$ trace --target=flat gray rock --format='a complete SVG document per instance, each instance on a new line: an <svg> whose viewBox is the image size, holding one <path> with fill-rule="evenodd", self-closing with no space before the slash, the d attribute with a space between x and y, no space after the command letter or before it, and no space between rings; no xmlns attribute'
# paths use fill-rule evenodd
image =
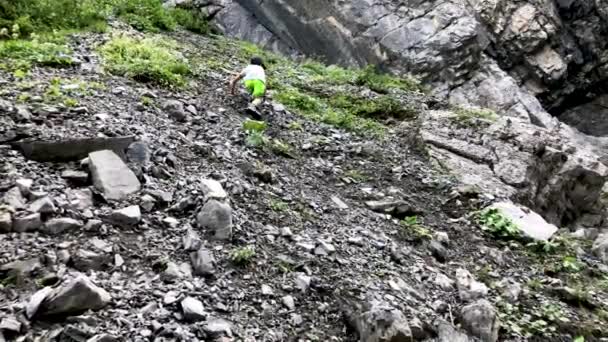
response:
<svg viewBox="0 0 608 342"><path fill-rule="evenodd" d="M83 222L70 218L55 218L46 222L43 229L43 232L52 235L58 234L66 231L70 231L78 229L83 226Z"/></svg>
<svg viewBox="0 0 608 342"><path fill-rule="evenodd" d="M509 219L519 228L523 235L524 235L535 240L541 240L545 241L552 237L556 233L558 229L555 225L547 223L540 215L529 209L515 204L511 202L500 202L492 205L491 208L497 208L505 217Z"/></svg>
<svg viewBox="0 0 608 342"><path fill-rule="evenodd" d="M42 222L40 213L34 213L25 216L19 217L15 217L13 220L13 230L16 232L26 232L38 230L42 226Z"/></svg>
<svg viewBox="0 0 608 342"><path fill-rule="evenodd" d="M103 289L95 285L89 278L84 275L80 275L61 286L52 290L46 297L38 309L39 313L44 316L55 315L77 315L88 310L99 310L111 302L111 295Z"/></svg>
<svg viewBox="0 0 608 342"><path fill-rule="evenodd" d="M141 212L139 206L135 205L136 206L130 206L122 209L116 210L110 215L109 220L114 224L121 226L133 226L137 224L141 219Z"/></svg>
<svg viewBox="0 0 608 342"><path fill-rule="evenodd" d="M89 154L89 166L94 186L103 193L104 197L108 200L112 200L119 201L124 199L128 196L141 190L141 185L135 174L129 168L121 158L113 152L108 150L94 152Z"/></svg>

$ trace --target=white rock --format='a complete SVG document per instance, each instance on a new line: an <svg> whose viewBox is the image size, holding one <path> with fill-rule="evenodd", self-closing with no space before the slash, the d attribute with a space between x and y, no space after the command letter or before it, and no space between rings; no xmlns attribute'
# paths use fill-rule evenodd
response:
<svg viewBox="0 0 608 342"><path fill-rule="evenodd" d="M273 288L266 284L263 284L261 287L261 291L263 295L267 295L269 296L274 294Z"/></svg>
<svg viewBox="0 0 608 342"><path fill-rule="evenodd" d="M38 199L31 203L28 207L28 211L36 213L51 213L55 212L56 209L54 204L52 200L48 197L43 197Z"/></svg>
<svg viewBox="0 0 608 342"><path fill-rule="evenodd" d="M72 231L80 228L83 226L83 222L70 218L55 218L46 222L44 226L43 231L48 234L53 235L59 234L68 231Z"/></svg>
<svg viewBox="0 0 608 342"><path fill-rule="evenodd" d="M220 183L218 181L211 179L203 179L199 182L201 182L201 188L206 201L210 199L215 199L222 200L227 198L227 194Z"/></svg>
<svg viewBox="0 0 608 342"><path fill-rule="evenodd" d="M138 205L135 205L113 211L109 218L111 222L117 225L122 226L128 227L129 226L133 226L139 223L141 219L141 213L140 209Z"/></svg>
<svg viewBox="0 0 608 342"><path fill-rule="evenodd" d="M289 309L290 310L294 310L295 308L295 302L293 297L288 295L288 296L283 297L282 300L283 305Z"/></svg>
<svg viewBox="0 0 608 342"><path fill-rule="evenodd" d="M103 193L104 197L108 200L122 200L131 194L139 191L141 187L140 183L135 175L118 155L109 150L103 150L94 152L89 154L89 166L94 186Z"/></svg>
<svg viewBox="0 0 608 342"><path fill-rule="evenodd" d="M466 302L475 300L486 296L488 292L488 289L486 285L480 282L476 281L473 277L467 270L463 269L456 269L456 282L461 300Z"/></svg>
<svg viewBox="0 0 608 342"><path fill-rule="evenodd" d="M206 319L206 314L202 302L192 297L188 297L182 300L181 304L185 319L191 321L200 321Z"/></svg>
<svg viewBox="0 0 608 342"><path fill-rule="evenodd" d="M547 240L553 236L557 232L558 228L554 225L548 223L539 215L533 211L522 206L519 206L511 202L500 202L492 205L491 208L496 208L507 218L511 220L520 230L522 234L535 240Z"/></svg>

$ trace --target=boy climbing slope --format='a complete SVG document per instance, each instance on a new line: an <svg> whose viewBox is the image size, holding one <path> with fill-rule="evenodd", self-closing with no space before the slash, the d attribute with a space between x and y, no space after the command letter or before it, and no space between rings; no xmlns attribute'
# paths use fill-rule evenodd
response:
<svg viewBox="0 0 608 342"><path fill-rule="evenodd" d="M248 108L248 110L253 111L257 113L259 105L262 104L266 91L266 80L265 65L260 57L252 57L250 63L250 64L231 80L230 84L231 94L235 96L235 85L239 80L243 79L244 85L252 99L253 99Z"/></svg>

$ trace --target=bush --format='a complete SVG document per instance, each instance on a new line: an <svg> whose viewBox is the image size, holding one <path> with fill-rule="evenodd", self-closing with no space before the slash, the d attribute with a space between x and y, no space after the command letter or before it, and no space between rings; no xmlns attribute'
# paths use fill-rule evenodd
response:
<svg viewBox="0 0 608 342"><path fill-rule="evenodd" d="M488 232L495 236L507 239L521 239L521 231L511 220L503 215L499 209L495 208L487 208L477 214L477 222L481 225L483 230Z"/></svg>
<svg viewBox="0 0 608 342"><path fill-rule="evenodd" d="M155 39L145 39L141 40L125 37L119 37L113 39L101 48L101 54L104 60L104 66L112 73L117 75L129 77L141 82L150 82L168 86L182 86L185 82L185 78L190 72L190 68L186 59L175 51L175 47L172 42Z"/></svg>
<svg viewBox="0 0 608 342"><path fill-rule="evenodd" d="M366 86L376 92L386 94L393 88L400 89L406 91L420 91L421 89L420 83L416 80L411 78L401 78L385 74L378 73L375 68L375 67L371 65L361 70L355 81L355 84L361 86Z"/></svg>
<svg viewBox="0 0 608 342"><path fill-rule="evenodd" d="M195 33L202 34L206 34L210 32L210 29L207 21L201 18L192 12L192 10L189 10L178 8L172 10L171 14L176 22L185 29Z"/></svg>
<svg viewBox="0 0 608 342"><path fill-rule="evenodd" d="M176 27L176 21L169 10L165 9L162 4L162 0L104 0L107 1L113 1L116 14L130 25L139 30L144 31L157 32L161 30L174 30Z"/></svg>
<svg viewBox="0 0 608 342"><path fill-rule="evenodd" d="M329 102L333 107L343 109L354 115L363 117L385 119L391 117L396 118L401 120L406 119L411 119L416 117L417 113L414 109L404 106L397 100L388 95L384 95L376 98L367 98L359 97L343 93L342 93L331 96Z"/></svg>
<svg viewBox="0 0 608 342"><path fill-rule="evenodd" d="M0 41L0 59L6 62L8 67L12 70L20 70L24 73L31 68L32 65L60 67L73 65L73 61L70 55L70 50L64 45L58 44L51 42L43 42L36 39L34 40L14 40Z"/></svg>

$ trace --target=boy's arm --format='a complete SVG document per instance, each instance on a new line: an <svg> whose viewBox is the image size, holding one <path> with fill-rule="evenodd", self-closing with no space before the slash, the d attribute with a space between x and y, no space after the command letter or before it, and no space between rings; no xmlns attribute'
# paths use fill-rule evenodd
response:
<svg viewBox="0 0 608 342"><path fill-rule="evenodd" d="M230 91L233 96L235 93L235 86L237 82L245 76L244 72L241 72L232 79L230 83Z"/></svg>

